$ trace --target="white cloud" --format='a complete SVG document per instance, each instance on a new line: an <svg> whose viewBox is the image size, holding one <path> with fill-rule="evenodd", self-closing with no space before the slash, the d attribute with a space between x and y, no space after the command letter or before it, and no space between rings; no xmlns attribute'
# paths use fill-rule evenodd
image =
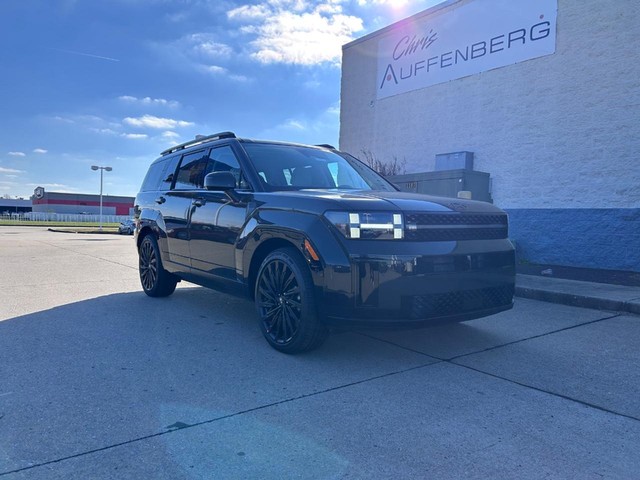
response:
<svg viewBox="0 0 640 480"><path fill-rule="evenodd" d="M117 135L117 133L115 130L108 128L90 128L89 130L95 133L97 133L107 135Z"/></svg>
<svg viewBox="0 0 640 480"><path fill-rule="evenodd" d="M184 36L169 45L172 51L195 62L206 64L212 61L229 58L233 53L233 49L228 45L218 41L214 35L207 33L196 33Z"/></svg>
<svg viewBox="0 0 640 480"><path fill-rule="evenodd" d="M7 154L11 156L21 157L25 157L27 155L23 152L19 151L12 151Z"/></svg>
<svg viewBox="0 0 640 480"><path fill-rule="evenodd" d="M271 10L268 5L243 5L228 12L228 17L233 19L244 20L248 20L265 19L271 14Z"/></svg>
<svg viewBox="0 0 640 480"><path fill-rule="evenodd" d="M335 143L339 133L339 105L333 105L312 116L300 116L296 118L289 118L279 124L260 133L260 137L271 138L277 140L291 141L310 144Z"/></svg>
<svg viewBox="0 0 640 480"><path fill-rule="evenodd" d="M184 36L177 40L166 44L157 44L156 47L163 57L173 65L184 64L202 73L216 76L229 78L234 81L243 82L250 80L248 77L230 72L228 68L219 65L222 63L231 60L234 54L234 49L230 46L217 40L215 35L208 33L196 33Z"/></svg>
<svg viewBox="0 0 640 480"><path fill-rule="evenodd" d="M361 6L376 5L390 5L395 7L404 5L404 4L408 3L408 0L357 0L357 4Z"/></svg>
<svg viewBox="0 0 640 480"><path fill-rule="evenodd" d="M140 98L133 96L124 95L119 97L118 96L118 100L131 104L135 104L147 106L159 106L172 108L176 108L180 107L180 103L176 101L172 100L168 100L163 98L156 98L146 97Z"/></svg>
<svg viewBox="0 0 640 480"><path fill-rule="evenodd" d="M159 117L146 114L141 117L132 118L134 117L126 117L122 122L131 126L143 128L166 129L171 129L179 127L184 127L193 126L194 123L185 121Z"/></svg>
<svg viewBox="0 0 640 480"><path fill-rule="evenodd" d="M178 133L171 131L166 131L161 134L161 135L163 138L170 139L176 139L180 138L180 135Z"/></svg>
<svg viewBox="0 0 640 480"><path fill-rule="evenodd" d="M200 65L197 70L216 76L223 76L228 78L231 80L239 82L247 82L251 80L250 78L243 75L231 74L227 68L216 65Z"/></svg>
<svg viewBox="0 0 640 480"><path fill-rule="evenodd" d="M229 71L225 68L220 66L214 65L209 65L207 66L203 65L202 64L201 69L202 70L215 75L224 74L225 74Z"/></svg>
<svg viewBox="0 0 640 480"><path fill-rule="evenodd" d="M56 116L52 118L58 122L72 124L76 122L73 119L67 118L60 116Z"/></svg>
<svg viewBox="0 0 640 480"><path fill-rule="evenodd" d="M15 169L9 168L0 167L0 173L7 174L12 174L25 173L24 171Z"/></svg>
<svg viewBox="0 0 640 480"><path fill-rule="evenodd" d="M160 135L159 140L164 144L171 145L175 145L179 143L181 143L181 139L180 135L175 132L171 131L165 131Z"/></svg>
<svg viewBox="0 0 640 480"><path fill-rule="evenodd" d="M188 16L187 12L182 12L171 14L166 14L165 17L167 21L174 23L182 22L188 19L189 15Z"/></svg>
<svg viewBox="0 0 640 480"><path fill-rule="evenodd" d="M241 32L256 37L250 44L252 57L265 64L276 63L307 65L326 63L339 65L342 45L352 40L354 33L364 29L362 18L344 14L341 4L345 0L329 0L319 5L301 0L268 0L256 6L244 6L228 11L228 19L251 23L241 28Z"/></svg>
<svg viewBox="0 0 640 480"><path fill-rule="evenodd" d="M136 140L149 138L147 134L128 133L124 133L120 135L124 138Z"/></svg>
<svg viewBox="0 0 640 480"><path fill-rule="evenodd" d="M232 48L226 44L214 41L208 34L194 34L189 37L189 39L192 44L192 48L193 52L203 57L213 59L226 58L230 57L233 52Z"/></svg>
<svg viewBox="0 0 640 480"><path fill-rule="evenodd" d="M48 153L48 150L40 148L37 148L33 150L33 153L40 154L44 154Z"/></svg>
<svg viewBox="0 0 640 480"><path fill-rule="evenodd" d="M282 126L283 128L288 129L301 130L305 130L306 128L304 124L300 121L296 120L287 120Z"/></svg>
<svg viewBox="0 0 640 480"><path fill-rule="evenodd" d="M91 131L108 130L116 129L120 127L120 124L115 122L108 118L103 118L96 115L69 115L65 117L59 116L52 117L54 120L61 123L72 124L76 124ZM110 132L104 131L103 133L108 133Z"/></svg>

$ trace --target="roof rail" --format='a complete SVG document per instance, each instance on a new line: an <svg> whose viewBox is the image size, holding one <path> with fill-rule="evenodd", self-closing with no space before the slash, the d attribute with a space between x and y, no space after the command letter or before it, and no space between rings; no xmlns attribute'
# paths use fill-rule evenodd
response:
<svg viewBox="0 0 640 480"><path fill-rule="evenodd" d="M172 147L168 149L161 152L161 156L171 153L196 145L204 143L209 141L227 138L236 138L236 136L233 132L225 131L206 136L201 135L197 135L194 140L189 141Z"/></svg>
<svg viewBox="0 0 640 480"><path fill-rule="evenodd" d="M333 146L329 144L319 144L314 146L319 147L335 150L337 149Z"/></svg>

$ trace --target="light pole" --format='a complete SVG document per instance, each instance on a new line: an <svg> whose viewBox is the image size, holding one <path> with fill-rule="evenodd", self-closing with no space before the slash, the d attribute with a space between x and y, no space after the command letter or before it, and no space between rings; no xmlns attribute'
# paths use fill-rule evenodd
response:
<svg viewBox="0 0 640 480"><path fill-rule="evenodd" d="M103 198L102 200L103 192L103 171L112 171L112 167L108 166L100 166L92 165L91 168L93 171L100 170L100 225L99 230L102 231L103 223Z"/></svg>

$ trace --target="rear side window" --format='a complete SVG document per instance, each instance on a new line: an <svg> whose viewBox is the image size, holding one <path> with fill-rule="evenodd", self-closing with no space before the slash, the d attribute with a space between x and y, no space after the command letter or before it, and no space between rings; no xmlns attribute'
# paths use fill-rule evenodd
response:
<svg viewBox="0 0 640 480"><path fill-rule="evenodd" d="M180 157L176 155L168 159L165 163L165 169L163 170L162 179L160 187L161 190L170 190L173 182L175 170Z"/></svg>
<svg viewBox="0 0 640 480"><path fill-rule="evenodd" d="M173 181L173 177L177 162L179 158L177 155L169 158L160 160L151 165L143 182L141 189L141 191L148 191L169 190Z"/></svg>
<svg viewBox="0 0 640 480"><path fill-rule="evenodd" d="M203 181L207 164L209 160L208 156L205 151L201 151L183 156L182 161L176 175L175 184L174 189L194 189L203 188Z"/></svg>
<svg viewBox="0 0 640 480"><path fill-rule="evenodd" d="M166 160L157 162L151 165L144 179L143 183L141 187L141 191L153 191L158 190L167 161Z"/></svg>

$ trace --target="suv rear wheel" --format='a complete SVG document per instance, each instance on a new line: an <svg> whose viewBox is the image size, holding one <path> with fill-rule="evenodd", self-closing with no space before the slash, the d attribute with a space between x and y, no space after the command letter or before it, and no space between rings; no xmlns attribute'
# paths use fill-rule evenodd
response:
<svg viewBox="0 0 640 480"><path fill-rule="evenodd" d="M319 320L313 291L313 284L309 269L299 252L293 248L284 248L273 251L265 258L258 272L255 289L255 301L260 321L260 325L263 335L272 347L284 353L297 353L311 350L321 345L327 336L328 330Z"/></svg>
<svg viewBox="0 0 640 480"><path fill-rule="evenodd" d="M139 273L142 286L144 291L148 296L155 297L162 297L170 295L174 292L178 279L173 275L165 270L162 266L158 244L156 239L153 234L147 234L142 241L139 250Z"/></svg>

